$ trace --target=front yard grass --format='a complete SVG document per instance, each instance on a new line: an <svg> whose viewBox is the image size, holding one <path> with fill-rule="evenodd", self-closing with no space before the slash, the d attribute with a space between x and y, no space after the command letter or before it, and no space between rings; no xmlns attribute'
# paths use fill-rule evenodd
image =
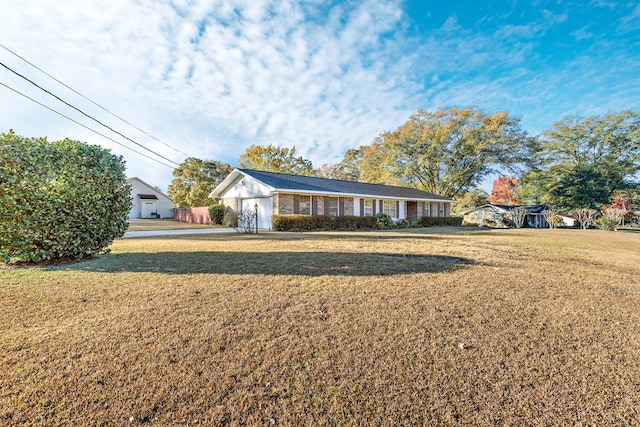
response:
<svg viewBox="0 0 640 427"><path fill-rule="evenodd" d="M257 235L211 235L117 240L108 255L86 262L42 268L5 268L0 271L0 425L416 425L441 424L518 425L636 425L640 423L640 244L637 233L570 230L484 230L460 228L433 228L392 232L268 233Z"/></svg>

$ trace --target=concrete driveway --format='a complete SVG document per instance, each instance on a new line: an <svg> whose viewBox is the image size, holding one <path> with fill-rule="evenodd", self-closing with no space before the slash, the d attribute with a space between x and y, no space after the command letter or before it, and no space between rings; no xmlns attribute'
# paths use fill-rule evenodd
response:
<svg viewBox="0 0 640 427"><path fill-rule="evenodd" d="M215 228L210 228L187 229L167 230L159 230L137 231L131 231L125 232L123 238L137 238L148 237L165 236L188 235L210 234L229 233L237 233L233 228Z"/></svg>

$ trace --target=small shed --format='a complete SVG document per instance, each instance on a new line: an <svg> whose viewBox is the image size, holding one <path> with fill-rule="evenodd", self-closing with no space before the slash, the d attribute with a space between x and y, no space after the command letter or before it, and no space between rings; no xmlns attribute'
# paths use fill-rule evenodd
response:
<svg viewBox="0 0 640 427"><path fill-rule="evenodd" d="M132 206L128 218L131 219L172 218L174 214L173 211L173 200L142 180L136 177L126 179L131 186Z"/></svg>

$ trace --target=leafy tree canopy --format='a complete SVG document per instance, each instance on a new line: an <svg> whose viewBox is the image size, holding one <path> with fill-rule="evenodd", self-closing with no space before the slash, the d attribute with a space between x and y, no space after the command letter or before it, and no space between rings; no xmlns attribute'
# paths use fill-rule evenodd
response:
<svg viewBox="0 0 640 427"><path fill-rule="evenodd" d="M567 117L554 124L551 129L545 132L541 147L544 158L544 163L561 171L567 171L577 167L590 167L600 172L606 179L610 186L619 185L640 170L640 116L636 112L624 111L617 113L610 113L603 116L581 117Z"/></svg>
<svg viewBox="0 0 640 427"><path fill-rule="evenodd" d="M570 170L565 174L552 186L550 196L554 206L566 210L582 208L598 209L603 205L608 203L610 199L611 193L607 188L607 177L594 166L577 166Z"/></svg>
<svg viewBox="0 0 640 427"><path fill-rule="evenodd" d="M197 207L210 206L214 201L208 197L211 192L233 169L230 165L216 161L193 158L188 158L173 171L174 178L168 187L168 194L174 201L174 206L189 207Z"/></svg>
<svg viewBox="0 0 640 427"><path fill-rule="evenodd" d="M300 156L295 157L296 148L282 148L271 145L265 147L257 145L252 145L240 156L239 161L240 167L250 169L286 173L297 175L309 175L313 174L313 169L312 162Z"/></svg>
<svg viewBox="0 0 640 427"><path fill-rule="evenodd" d="M469 191L456 197L456 202L452 206L452 212L457 213L462 213L473 209L479 207L486 205L488 201L488 195L485 191L476 188Z"/></svg>
<svg viewBox="0 0 640 427"><path fill-rule="evenodd" d="M127 226L127 217L131 206L130 187L126 180L124 160L103 148L68 139L50 142L45 138L25 138L11 132L0 135L0 259L7 261L15 260L33 262L69 258L80 258L89 257L105 252L114 239L123 235Z"/></svg>
<svg viewBox="0 0 640 427"><path fill-rule="evenodd" d="M519 180L511 175L510 177L500 177L495 180L494 179L492 193L488 197L488 201L493 204L504 205L517 205L521 203L518 194Z"/></svg>
<svg viewBox="0 0 640 427"><path fill-rule="evenodd" d="M543 134L537 154L538 163L537 167L524 174L521 180L523 197L556 206L594 207L609 202L614 192L634 185L632 179L640 170L640 116L636 112L624 111L601 116L583 117L567 117L557 122ZM569 183L570 179L578 179L575 184ZM598 189L592 188L595 183L600 186ZM585 185L582 191L580 185ZM588 203L583 206L579 203Z"/></svg>
<svg viewBox="0 0 640 427"><path fill-rule="evenodd" d="M477 186L485 176L498 171L501 167L514 168L529 161L531 151L536 140L530 137L520 128L519 119L511 117L505 112L488 114L476 109L455 107L432 112L420 110L395 131L382 134L379 139L385 155L378 158L402 184L414 186L447 197L455 197L464 193Z"/></svg>
<svg viewBox="0 0 640 427"><path fill-rule="evenodd" d="M349 181L360 181L360 164L362 160L362 156L367 147L360 147L356 149L348 149L343 158L339 163L331 164L322 164L316 171L316 176L324 178L339 179Z"/></svg>

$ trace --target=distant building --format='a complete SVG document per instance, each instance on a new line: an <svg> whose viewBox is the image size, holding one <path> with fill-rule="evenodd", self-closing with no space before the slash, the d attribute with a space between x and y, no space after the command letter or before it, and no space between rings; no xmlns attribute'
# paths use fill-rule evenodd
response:
<svg viewBox="0 0 640 427"><path fill-rule="evenodd" d="M550 208L546 205L500 205L488 204L470 210L463 213L463 224L483 226L494 226L502 224L509 225L513 222L512 217L512 212L516 207L524 208L527 212L523 226L530 228L545 228L549 226L542 212ZM559 215L563 218L563 222L559 225L572 227L576 225L576 220L570 217Z"/></svg>
<svg viewBox="0 0 640 427"><path fill-rule="evenodd" d="M127 179L131 186L132 206L128 218L130 219L171 218L174 216L173 209L173 200L161 192L157 190L137 177L133 177Z"/></svg>

